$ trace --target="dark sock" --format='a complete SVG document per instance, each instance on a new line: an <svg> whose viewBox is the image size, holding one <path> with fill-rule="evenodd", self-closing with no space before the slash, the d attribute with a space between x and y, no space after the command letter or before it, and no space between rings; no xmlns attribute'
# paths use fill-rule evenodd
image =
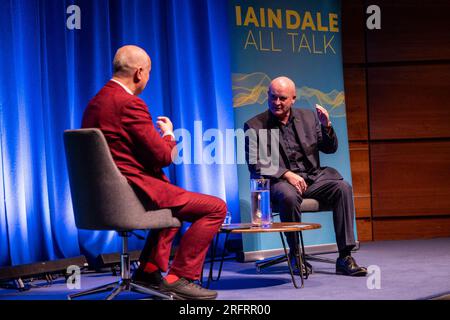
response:
<svg viewBox="0 0 450 320"><path fill-rule="evenodd" d="M345 249L340 251L339 252L339 258L344 258L348 256L351 256L351 250Z"/></svg>
<svg viewBox="0 0 450 320"><path fill-rule="evenodd" d="M296 251L294 249L290 249L289 252L290 257L295 257L296 255Z"/></svg>

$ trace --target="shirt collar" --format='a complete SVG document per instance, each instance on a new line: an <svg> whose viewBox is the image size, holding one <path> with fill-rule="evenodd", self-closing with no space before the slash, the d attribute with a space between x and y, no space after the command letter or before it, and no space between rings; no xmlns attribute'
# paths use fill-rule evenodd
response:
<svg viewBox="0 0 450 320"><path fill-rule="evenodd" d="M125 91L131 95L134 95L132 91L122 83L119 81L115 79L112 79L110 80L120 85Z"/></svg>
<svg viewBox="0 0 450 320"><path fill-rule="evenodd" d="M281 126L281 125L285 126L284 125L277 117L273 115L271 111L269 109L269 116L272 122L277 125ZM290 114L288 119L288 123L292 122L295 118L292 106L291 109Z"/></svg>

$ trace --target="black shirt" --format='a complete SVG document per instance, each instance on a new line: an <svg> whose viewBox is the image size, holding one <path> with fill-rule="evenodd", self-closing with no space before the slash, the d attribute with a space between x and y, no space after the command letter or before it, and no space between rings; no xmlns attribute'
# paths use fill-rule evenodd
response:
<svg viewBox="0 0 450 320"><path fill-rule="evenodd" d="M311 169L311 165L307 159L298 137L298 134L295 128L295 124L294 123L295 117L291 111L287 124L284 124L280 121L270 112L270 116L274 118L276 124L277 123L280 130L280 141L282 140L284 144L286 155L288 160L289 170L301 176L305 179L307 179L308 173Z"/></svg>

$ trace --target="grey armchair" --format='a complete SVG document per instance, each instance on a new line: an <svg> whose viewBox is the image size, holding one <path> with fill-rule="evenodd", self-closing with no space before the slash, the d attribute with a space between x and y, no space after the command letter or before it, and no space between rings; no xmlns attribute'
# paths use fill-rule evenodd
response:
<svg viewBox="0 0 450 320"><path fill-rule="evenodd" d="M132 291L159 297L165 299L172 299L172 297L157 291L136 284L131 281L130 266L130 259L128 251L128 238L133 230L157 229L181 226L180 221L172 216L171 210L167 209L152 211L146 211L133 190L118 169L113 160L103 133L98 129L80 129L64 131L64 140L75 221L78 228L92 230L115 230L122 238L121 273L119 281L86 291L69 295L68 299L106 291L112 290L106 299L111 300L124 291Z"/></svg>

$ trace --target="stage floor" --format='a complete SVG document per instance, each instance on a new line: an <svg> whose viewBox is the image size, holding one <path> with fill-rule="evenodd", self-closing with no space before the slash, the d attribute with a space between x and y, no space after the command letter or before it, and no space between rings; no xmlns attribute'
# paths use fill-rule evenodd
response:
<svg viewBox="0 0 450 320"><path fill-rule="evenodd" d="M218 290L219 294L218 299L225 300L374 300L385 299L389 300L398 299L403 300L430 299L450 294L450 238L439 239L399 241L382 241L362 243L360 250L353 254L358 264L366 266L373 265L379 267L381 278L380 284L381 288L368 289L377 283L368 278L355 278L336 275L334 271L334 265L318 262L311 262L315 272L305 281L305 288L295 289L292 284L286 263L270 267L257 274L254 263L241 263L231 260L225 261L221 279L211 284L212 289ZM66 295L78 291L67 289L65 281L62 277L55 280L53 284L47 287L45 281L34 281L32 289L22 292L11 289L0 289L0 300L57 300L66 299ZM82 275L81 285L83 291L118 279L109 273L90 273ZM123 294L119 299L138 299L147 297L137 294ZM97 294L89 299L100 299L107 294ZM334 259L336 254L323 255ZM217 273L218 262L215 267Z"/></svg>

